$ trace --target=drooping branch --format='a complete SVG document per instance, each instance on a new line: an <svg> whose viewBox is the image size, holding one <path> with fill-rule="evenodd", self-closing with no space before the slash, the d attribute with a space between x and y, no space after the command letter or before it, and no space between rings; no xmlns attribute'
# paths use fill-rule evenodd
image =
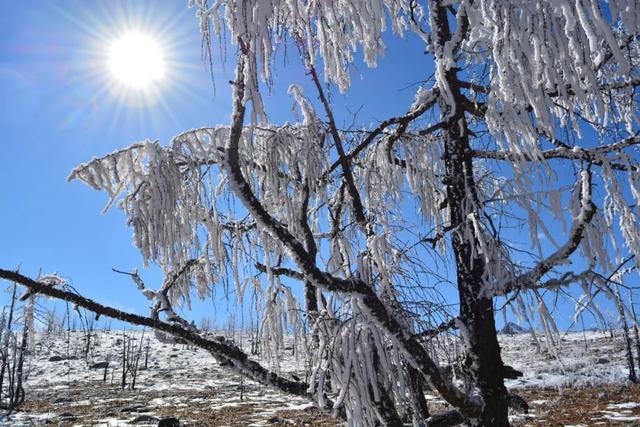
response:
<svg viewBox="0 0 640 427"><path fill-rule="evenodd" d="M39 282L13 271L0 269L0 278L15 282L28 288L31 292L70 302L95 313L136 325L149 327L182 339L194 345L207 351L219 360L225 363L235 371L246 376L259 383L279 389L287 393L307 398L311 398L307 392L308 384L298 381L292 381L266 369L258 363L250 359L241 349L227 341L222 341L206 338L193 330L187 329L177 324L164 322L160 320L123 311L103 305L81 295Z"/></svg>

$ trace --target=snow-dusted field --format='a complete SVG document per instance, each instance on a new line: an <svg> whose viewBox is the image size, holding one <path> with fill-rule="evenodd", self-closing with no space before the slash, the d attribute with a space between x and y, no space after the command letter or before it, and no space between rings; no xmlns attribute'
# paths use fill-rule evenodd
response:
<svg viewBox="0 0 640 427"><path fill-rule="evenodd" d="M287 416L308 417L315 423L318 413L305 400L280 393L244 379L221 366L206 351L182 344L165 344L156 340L152 333L139 331L126 331L127 340L133 336L136 346L142 339L142 350L139 363L139 370L134 391L121 389L123 331L97 332L97 341L87 361L82 354L84 336L80 333L72 333L68 342L65 334L50 341L39 337L47 345L38 345L29 367L30 372L27 385L27 402L24 406L25 412L17 412L1 422L13 425L30 425L48 420L67 425L98 425L113 426L127 424L135 420L137 425L157 425L160 418L174 417L189 425L267 425ZM303 363L291 355L291 351L285 351L281 363L281 372L295 369ZM106 361L110 362L105 382L103 367L91 369L91 365ZM146 370L144 368L147 342L150 346ZM239 343L249 345L238 338Z"/></svg>
<svg viewBox="0 0 640 427"><path fill-rule="evenodd" d="M46 424L118 426L133 423L140 425L156 425L163 417L175 417L186 425L337 425L335 421L325 417L302 399L283 394L243 379L222 367L205 351L181 344L161 344L148 331L142 338L142 331L127 331L127 335L136 345L142 341L142 351L135 391L121 389L122 331L100 331L87 360L82 354L83 334L79 332L48 338L40 334L34 355L29 362L29 375L26 386L27 400L21 411L0 420L0 424L17 426ZM528 399L532 411L527 415L513 414L512 421L519 425L565 425L561 420L548 417L573 419L570 410L586 403L584 410L591 411L582 418L582 425L640 425L640 392L633 387L628 387L623 342L619 336L612 340L606 332L567 333L555 351L538 353L529 334L501 336L505 363L525 373L520 379L507 381L508 387ZM290 348L283 351L279 365L279 371L290 375L301 372L304 360L295 356ZM90 369L92 365L109 359L106 382L103 368ZM236 335L236 341L247 349L250 343L246 339ZM433 396L430 401L435 409L443 407ZM150 349L146 369L144 363L147 342ZM566 406L567 398L576 400L573 408Z"/></svg>
<svg viewBox="0 0 640 427"><path fill-rule="evenodd" d="M506 381L507 387L526 398L531 408L528 415L513 414L512 420L524 425L573 425L561 422L560 415L565 414L567 419L572 419L575 415L573 411L584 414L579 425L640 425L640 402L637 386L632 386L628 380L628 369L626 363L624 341L619 334L612 339L608 332L576 332L562 335L562 339L553 351L536 352L536 347L529 334L507 336L503 334L500 339L505 363L524 373L522 378Z"/></svg>
<svg viewBox="0 0 640 427"><path fill-rule="evenodd" d="M536 353L536 348L530 334L508 335L500 335L500 340L504 355L505 363L524 373L523 377L516 380L507 380L508 388L540 387L545 388L597 386L607 384L624 384L628 376L624 348L624 342L619 334L612 340L608 332L579 332L561 335L561 341L554 351L549 352L543 348L539 354Z"/></svg>

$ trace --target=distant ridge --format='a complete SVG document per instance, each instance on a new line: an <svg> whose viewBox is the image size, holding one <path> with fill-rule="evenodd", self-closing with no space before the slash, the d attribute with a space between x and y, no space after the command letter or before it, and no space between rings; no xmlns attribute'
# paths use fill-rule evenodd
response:
<svg viewBox="0 0 640 427"><path fill-rule="evenodd" d="M530 332L529 329L524 328L519 325L512 322L507 322L504 327L500 330L498 332L499 334L503 334L512 335L526 333Z"/></svg>

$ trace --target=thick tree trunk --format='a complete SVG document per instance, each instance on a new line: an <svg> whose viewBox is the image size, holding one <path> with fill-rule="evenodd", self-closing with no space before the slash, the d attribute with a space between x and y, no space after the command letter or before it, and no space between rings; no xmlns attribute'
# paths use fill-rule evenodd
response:
<svg viewBox="0 0 640 427"><path fill-rule="evenodd" d="M464 108L464 100L456 73L456 67L451 67L443 76L452 97L441 96L440 106L442 118L445 122L444 135L445 182L450 218L450 227L452 231L452 245L456 261L458 290L460 303L460 329L466 345L466 363L474 384L478 389L484 404L481 414L477 419L469 420L470 424L476 426L508 426L508 396L503 377L504 366L501 357L495 324L492 298L486 296L485 284L483 277L485 266L483 259L478 256L479 246L475 238L469 239L470 233L463 232L468 215L475 209L480 209L474 180L472 152L469 141L469 130ZM452 38L445 8L439 6L430 12L436 14L433 18L436 44L442 46ZM454 105L450 105L453 98Z"/></svg>
<svg viewBox="0 0 640 427"><path fill-rule="evenodd" d="M474 381L484 402L484 407L481 418L473 422L477 426L508 426L507 407L507 392L504 385L503 368L495 325L492 299L485 297L483 276L484 264L480 258L474 256L473 246L476 242L468 240L460 233L454 231L452 239L453 248L456 259L458 292L459 291L461 332L467 346L467 362ZM452 119L446 130L445 151L447 186L447 196L449 204L451 225L454 230L465 222L465 213L462 206L468 194L475 192L475 184L473 176L466 121L461 115Z"/></svg>

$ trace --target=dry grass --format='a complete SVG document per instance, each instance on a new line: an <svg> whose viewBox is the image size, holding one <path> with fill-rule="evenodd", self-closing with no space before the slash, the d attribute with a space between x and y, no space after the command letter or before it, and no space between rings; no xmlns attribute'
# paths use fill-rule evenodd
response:
<svg viewBox="0 0 640 427"><path fill-rule="evenodd" d="M48 421L60 426L83 425L91 425L105 420L125 424L142 415L148 415L155 418L174 417L179 419L187 426L244 426L250 423L266 419L272 425L303 426L319 426L332 427L340 425L336 421L314 408L295 410L280 410L265 417L265 411L271 407L282 407L285 403L276 399L267 403L248 402L244 403L235 403L228 406L217 407L207 400L213 392L209 391L152 392L123 390L100 382L79 384L62 392L57 398L55 394L40 398L36 398L26 401L20 410L28 413L39 414L47 413L51 414ZM159 405L154 403L153 399L164 399L171 403ZM151 422L142 425L155 424Z"/></svg>
<svg viewBox="0 0 640 427"><path fill-rule="evenodd" d="M640 416L640 407L625 409L613 408L609 405L631 402L640 403L640 385L626 386L609 386L559 390L555 389L530 389L524 390L518 393L528 401L535 415L535 418L520 420L514 424L518 426L533 426L538 427L574 425L581 425L590 426L594 425L617 426L640 426L640 421L616 421L606 417L614 412L624 416ZM534 401L544 401L546 402L537 404Z"/></svg>
<svg viewBox="0 0 640 427"><path fill-rule="evenodd" d="M61 426L90 425L106 419L117 420L123 424L141 415L149 415L157 418L174 416L189 426L243 426L259 420L267 420L271 425L336 427L340 424L314 408L298 410L279 410L265 417L264 411L272 405L282 407L284 402L276 400L268 403L245 402L216 408L207 398L214 392L205 390L196 393L192 391L180 391L179 396L168 391L164 392L124 391L99 382L78 384L57 396L51 395L46 398L28 400L21 410L28 412L52 414L49 421ZM626 416L640 416L640 408L620 408L612 409L609 405L630 402L640 402L640 386L635 385L630 387L616 386L594 387L575 389L520 389L519 394L529 402L532 410L528 416L516 420L513 426L558 426L571 425L640 426L640 422L611 420L605 417L613 412ZM153 403L153 399L164 399L173 403L158 405ZM63 418L61 414L72 414L73 418Z"/></svg>

